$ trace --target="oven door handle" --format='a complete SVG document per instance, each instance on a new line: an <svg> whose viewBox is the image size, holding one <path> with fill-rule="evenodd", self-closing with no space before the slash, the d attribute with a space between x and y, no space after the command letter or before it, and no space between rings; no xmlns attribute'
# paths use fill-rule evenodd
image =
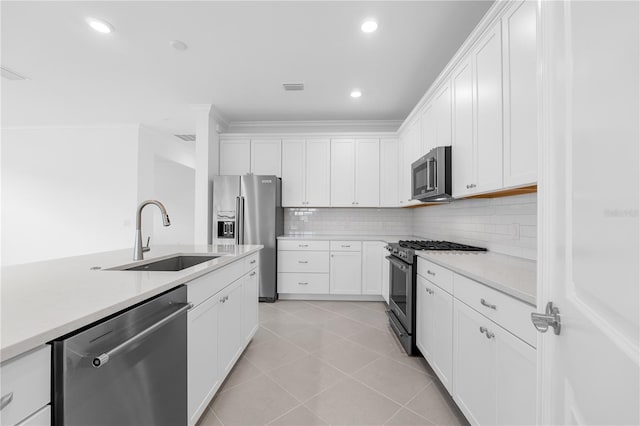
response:
<svg viewBox="0 0 640 426"><path fill-rule="evenodd" d="M394 330L396 334L400 337L404 337L405 335L405 333L403 332L398 328L393 320L390 320L389 323ZM391 315L391 313L388 314Z"/></svg>
<svg viewBox="0 0 640 426"><path fill-rule="evenodd" d="M395 258L391 256L386 256L385 258L391 262L391 264L392 264L399 268L400 270L405 271L409 269L409 265L408 267L404 262L400 261Z"/></svg>

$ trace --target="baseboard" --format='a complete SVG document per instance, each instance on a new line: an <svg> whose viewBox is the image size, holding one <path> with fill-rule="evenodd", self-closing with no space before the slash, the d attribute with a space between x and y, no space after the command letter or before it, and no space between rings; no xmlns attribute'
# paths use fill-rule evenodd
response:
<svg viewBox="0 0 640 426"><path fill-rule="evenodd" d="M279 294L278 297L281 300L293 300L332 301L375 301L384 302L383 296L379 295L341 295L319 294Z"/></svg>

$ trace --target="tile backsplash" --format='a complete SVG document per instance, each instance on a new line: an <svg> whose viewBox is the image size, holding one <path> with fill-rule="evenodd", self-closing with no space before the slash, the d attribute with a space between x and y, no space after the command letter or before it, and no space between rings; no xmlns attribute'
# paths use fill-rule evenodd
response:
<svg viewBox="0 0 640 426"><path fill-rule="evenodd" d="M369 208L286 208L284 212L284 228L285 234L321 234L366 235L412 235L412 212L406 209L389 208L385 209Z"/></svg>
<svg viewBox="0 0 640 426"><path fill-rule="evenodd" d="M535 260L537 255L537 194L529 194L499 198L458 200L451 203L436 206L413 209L413 234L423 238L454 241L460 243L485 247L492 251L519 257Z"/></svg>

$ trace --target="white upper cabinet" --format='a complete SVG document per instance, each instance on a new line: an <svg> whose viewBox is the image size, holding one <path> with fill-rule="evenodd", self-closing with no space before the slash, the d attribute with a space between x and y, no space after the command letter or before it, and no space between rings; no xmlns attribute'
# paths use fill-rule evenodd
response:
<svg viewBox="0 0 640 426"><path fill-rule="evenodd" d="M330 158L331 147L329 139L306 140L306 173L305 177L306 189L306 206L321 207L326 207L330 206L330 199L331 177L330 171L331 157Z"/></svg>
<svg viewBox="0 0 640 426"><path fill-rule="evenodd" d="M452 109L451 86L449 81L446 81L435 96L434 102L436 137L436 144L433 146L451 146L452 142Z"/></svg>
<svg viewBox="0 0 640 426"><path fill-rule="evenodd" d="M380 144L379 139L357 139L355 143L355 205L359 207L378 207L380 203Z"/></svg>
<svg viewBox="0 0 640 426"><path fill-rule="evenodd" d="M474 190L471 186L475 181L475 168L473 146L473 74L471 60L465 60L454 70L452 78L453 104L452 171L452 191L454 198L470 194Z"/></svg>
<svg viewBox="0 0 640 426"><path fill-rule="evenodd" d="M398 139L380 139L380 207L396 207L398 204L398 182L399 172L398 168L399 156L399 143Z"/></svg>
<svg viewBox="0 0 640 426"><path fill-rule="evenodd" d="M400 195L399 205L403 207L416 204L419 202L411 200L411 164L417 160L421 155L421 120L415 120L406 130L401 137L401 147L400 151L401 155L399 175L399 197Z"/></svg>
<svg viewBox="0 0 640 426"><path fill-rule="evenodd" d="M306 148L304 140L282 140L282 205L285 207L299 207L304 206L306 200L305 196Z"/></svg>
<svg viewBox="0 0 640 426"><path fill-rule="evenodd" d="M485 34L480 40L472 53L474 75L475 127L476 137L475 141L476 185L476 192L484 192L501 189L503 185L503 173L502 102L502 50L501 25L496 25Z"/></svg>
<svg viewBox="0 0 640 426"><path fill-rule="evenodd" d="M251 139L251 152L250 156L251 160L251 173L258 175L274 175L281 177L281 139Z"/></svg>
<svg viewBox="0 0 640 426"><path fill-rule="evenodd" d="M251 172L251 145L250 140L220 140L220 175L244 175Z"/></svg>
<svg viewBox="0 0 640 426"><path fill-rule="evenodd" d="M326 139L318 139L316 140L283 140L282 145L282 206L287 207L328 207L330 203L330 141Z"/></svg>
<svg viewBox="0 0 640 426"><path fill-rule="evenodd" d="M335 139L331 141L331 206L336 207L355 207L355 141L352 139Z"/></svg>
<svg viewBox="0 0 640 426"><path fill-rule="evenodd" d="M535 183L537 179L537 69L536 1L520 1L513 4L502 18L504 94L504 187L518 186Z"/></svg>
<svg viewBox="0 0 640 426"><path fill-rule="evenodd" d="M437 145L437 131L436 112L436 108L433 103L426 106L421 116L421 136L420 151L418 157L427 153Z"/></svg>

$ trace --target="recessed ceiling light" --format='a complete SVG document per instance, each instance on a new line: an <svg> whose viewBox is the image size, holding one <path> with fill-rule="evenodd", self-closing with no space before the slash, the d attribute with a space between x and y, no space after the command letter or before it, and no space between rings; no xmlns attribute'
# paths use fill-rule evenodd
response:
<svg viewBox="0 0 640 426"><path fill-rule="evenodd" d="M373 20L367 20L361 25L361 30L366 33L371 33L377 30L378 26L377 22Z"/></svg>
<svg viewBox="0 0 640 426"><path fill-rule="evenodd" d="M110 33L114 31L114 27L109 23L105 21L93 18L87 18L87 22L90 27L96 31L101 33L106 34Z"/></svg>
<svg viewBox="0 0 640 426"><path fill-rule="evenodd" d="M170 46L179 51L183 51L187 50L188 47L187 44L179 40L173 40L169 42Z"/></svg>
<svg viewBox="0 0 640 426"><path fill-rule="evenodd" d="M350 96L353 98L358 98L362 96L362 92L358 89L355 89L351 91Z"/></svg>

